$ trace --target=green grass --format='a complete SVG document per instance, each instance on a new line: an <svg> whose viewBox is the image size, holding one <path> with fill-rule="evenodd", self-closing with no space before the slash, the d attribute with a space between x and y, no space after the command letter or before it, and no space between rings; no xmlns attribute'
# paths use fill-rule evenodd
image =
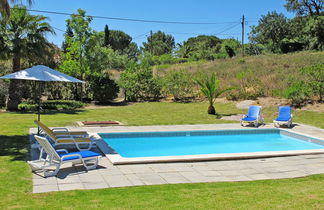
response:
<svg viewBox="0 0 324 210"><path fill-rule="evenodd" d="M298 179L276 180L230 183L183 184L175 185L148 186L110 189L73 191L37 194L32 194L31 172L25 161L28 156L27 148L28 144L27 137L29 127L35 127L33 121L37 116L32 113L0 113L1 122L0 127L0 209L29 208L57 208L64 209L87 208L124 209L128 208L139 209L208 209L213 208L224 209L245 209L249 208L256 209L272 208L291 209L304 209L308 208L317 209L323 208L324 199L324 175L319 175ZM224 121L207 114L207 103L190 103L184 104L155 102L157 103L141 103L125 106L116 106L91 110L89 109L66 113L55 112L42 115L42 120L50 126L63 126L70 125L79 120L117 120L129 125L158 125L216 123L225 123L231 121ZM296 122L305 123L324 128L324 112L319 113L306 111L296 111L294 114ZM228 115L240 113L245 113L245 110L238 110L231 104L216 104L217 111L223 115ZM274 117L275 109L264 108L264 115L269 122Z"/></svg>

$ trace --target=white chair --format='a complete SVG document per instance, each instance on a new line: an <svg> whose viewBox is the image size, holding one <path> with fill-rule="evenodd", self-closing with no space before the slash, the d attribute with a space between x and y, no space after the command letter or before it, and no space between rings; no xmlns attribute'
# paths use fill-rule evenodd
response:
<svg viewBox="0 0 324 210"><path fill-rule="evenodd" d="M34 161L28 161L28 165L29 164L33 171L42 171L45 177L50 176L56 176L62 164L72 162L73 165L78 164L82 164L88 170L94 169L97 167L99 159L101 156L100 154L87 150L86 151L74 152L70 153L64 149L59 150L55 150L51 144L49 143L47 139L39 136L35 136L35 138L40 145L41 149L39 159ZM54 166L55 170L51 172L49 168L53 168ZM44 154L46 155L46 158L43 158Z"/></svg>
<svg viewBox="0 0 324 210"><path fill-rule="evenodd" d="M264 120L262 116L261 115L261 111L262 107L260 106L249 106L248 115L244 115L240 122L242 127L246 125L243 123L254 124L255 127L258 127L259 123L263 124L264 122Z"/></svg>

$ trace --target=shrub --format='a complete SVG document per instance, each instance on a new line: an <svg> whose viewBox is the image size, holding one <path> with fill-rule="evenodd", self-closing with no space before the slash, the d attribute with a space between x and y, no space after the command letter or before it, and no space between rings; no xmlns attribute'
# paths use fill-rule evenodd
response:
<svg viewBox="0 0 324 210"><path fill-rule="evenodd" d="M192 74L184 70L179 70L181 71L170 71L164 76L163 81L163 89L165 93L170 94L174 97L175 100L182 100L186 98L191 96L193 92L193 87L194 83L192 79Z"/></svg>
<svg viewBox="0 0 324 210"><path fill-rule="evenodd" d="M95 75L91 76L90 83L90 88L93 93L93 99L97 101L101 104L105 104L109 103L109 101L117 97L119 90L119 88L115 81L109 78L109 74L107 73L103 73L99 75Z"/></svg>
<svg viewBox="0 0 324 210"><path fill-rule="evenodd" d="M86 105L83 103L78 101L66 100L49 100L41 103L41 108L44 110L73 110L84 107ZM18 108L22 111L36 111L38 108L38 104L36 104L33 102L27 101L29 102L24 102L19 104Z"/></svg>
<svg viewBox="0 0 324 210"><path fill-rule="evenodd" d="M125 71L121 74L119 82L119 86L125 89L125 98L129 101L134 101L151 99L155 100L160 97L161 91L161 83L158 77L155 77L154 78L152 68L145 64L138 64L134 63L129 65Z"/></svg>
<svg viewBox="0 0 324 210"><path fill-rule="evenodd" d="M292 83L286 91L286 97L289 99L291 99L291 105L294 107L300 108L300 107L304 106L308 103L310 95L310 90L301 80L300 82L296 82Z"/></svg>
<svg viewBox="0 0 324 210"><path fill-rule="evenodd" d="M319 96L319 101L323 101L324 93L324 64L317 64L319 65L315 65L307 67L301 69L302 74L305 76L306 76L306 83L313 92L315 96L316 95Z"/></svg>

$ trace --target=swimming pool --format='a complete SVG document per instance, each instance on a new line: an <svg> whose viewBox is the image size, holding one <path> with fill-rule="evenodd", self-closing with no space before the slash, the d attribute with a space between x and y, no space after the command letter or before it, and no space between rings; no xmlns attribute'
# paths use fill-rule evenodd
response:
<svg viewBox="0 0 324 210"><path fill-rule="evenodd" d="M114 159L118 156L119 160L123 159L136 160L154 160L167 161L171 159L176 160L186 159L187 160L198 158L215 156L222 157L229 157L232 155L236 156L240 153L240 156L258 155L283 154L293 154L290 152L295 152L300 153L310 151L324 152L324 141L300 135L279 129L259 129L255 130L197 131L156 132L111 133L108 134L104 133L99 134L101 137L114 152Z"/></svg>

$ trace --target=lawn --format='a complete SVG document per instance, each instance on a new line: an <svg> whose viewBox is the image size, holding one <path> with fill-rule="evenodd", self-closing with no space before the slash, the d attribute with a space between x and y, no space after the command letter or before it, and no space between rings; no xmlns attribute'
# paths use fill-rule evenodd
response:
<svg viewBox="0 0 324 210"><path fill-rule="evenodd" d="M296 209L304 209L308 208L317 209L324 208L324 192L323 188L324 182L324 174L297 179L275 180L230 183L214 183L149 186L109 189L59 192L39 194L32 194L31 172L25 161L28 156L27 148L28 144L27 137L29 127L35 127L33 121L37 116L32 113L8 113L2 112L0 116L1 121L0 128L0 209L27 208L61 208L65 209L82 208L99 208L122 209L128 208L141 209L185 209L208 208L245 209L249 208L256 209L273 208ZM174 103L150 102L152 103L140 103L124 106L116 106L97 109L88 109L67 113L61 113L55 112L42 115L43 121L50 126L61 126L70 125L79 120L117 120L129 125L189 124L210 123L221 123L232 122L221 120L206 114L207 108L207 103L188 103L184 104ZM295 121L324 128L324 112L294 111ZM245 113L245 110L237 110L233 104L216 104L217 111L223 115L228 115L240 113ZM274 117L275 108L267 109L263 113L269 123Z"/></svg>

